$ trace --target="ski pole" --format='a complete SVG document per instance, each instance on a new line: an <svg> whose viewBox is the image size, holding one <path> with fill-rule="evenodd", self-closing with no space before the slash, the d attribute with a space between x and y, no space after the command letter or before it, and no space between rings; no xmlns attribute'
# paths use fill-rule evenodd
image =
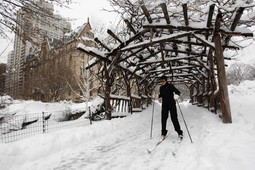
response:
<svg viewBox="0 0 255 170"><path fill-rule="evenodd" d="M181 114L185 125L187 131L191 142L192 144L193 142L190 134L185 120L181 109L178 101L176 100L177 103Z"/></svg>
<svg viewBox="0 0 255 170"><path fill-rule="evenodd" d="M152 101L153 103L152 113L151 126L150 138L152 138L152 134L153 124L154 113L154 109L155 101L154 103L155 94L154 92L154 96Z"/></svg>

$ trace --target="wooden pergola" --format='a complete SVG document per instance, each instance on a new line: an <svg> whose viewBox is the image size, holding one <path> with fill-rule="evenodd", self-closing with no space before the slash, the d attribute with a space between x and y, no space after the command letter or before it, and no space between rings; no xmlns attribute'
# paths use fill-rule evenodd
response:
<svg viewBox="0 0 255 170"><path fill-rule="evenodd" d="M236 9L231 21L225 19L226 12L221 12L221 10L216 8L215 4L211 4L204 19L192 18L189 14L187 3L181 6L182 11L172 13L164 2L152 10L147 9L145 5L140 6L142 16L140 22L132 23L129 19L125 19L126 27L122 29L130 36L125 41L110 30L106 32L117 41L115 48L111 48L96 38L94 39L103 50L99 51L98 49L88 48L81 44L77 47L82 51L86 52L97 58L86 67L89 68L100 62L104 62L105 94L104 93L106 111L110 119L111 111L110 97L111 93L112 74L117 70L120 70L127 86L127 96L131 97L130 79L136 78L140 97L146 93L151 95L151 92L158 83L158 78L163 75L167 76L171 82L175 82L182 83L188 86L190 90L190 96L192 100L196 100L198 104L207 99L208 104L208 108L215 108L215 95L218 95L220 102L223 123L231 123L232 121L226 80L225 61L229 59L223 56L224 50L232 49L237 50L239 47L231 42L231 38L235 36L252 37L253 33L248 30L240 29L240 19L245 8L241 7ZM194 93L195 89L196 95Z"/></svg>

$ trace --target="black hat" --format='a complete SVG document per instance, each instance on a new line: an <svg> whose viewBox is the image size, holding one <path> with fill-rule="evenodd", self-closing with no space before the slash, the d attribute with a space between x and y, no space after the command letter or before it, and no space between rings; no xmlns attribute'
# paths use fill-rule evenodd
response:
<svg viewBox="0 0 255 170"><path fill-rule="evenodd" d="M166 76L162 76L161 75L160 80L166 80L167 82L167 77Z"/></svg>

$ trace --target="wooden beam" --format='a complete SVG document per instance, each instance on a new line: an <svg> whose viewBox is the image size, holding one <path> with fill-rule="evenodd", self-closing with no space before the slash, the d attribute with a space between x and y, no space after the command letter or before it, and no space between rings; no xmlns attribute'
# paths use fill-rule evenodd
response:
<svg viewBox="0 0 255 170"><path fill-rule="evenodd" d="M213 28L209 28L205 27L206 28L197 27L187 26L175 25L164 23L165 22L161 22L159 23L147 24L143 24L143 28L150 28L157 29L155 28L162 29L170 29L180 31L196 31L207 32L205 31L213 32Z"/></svg>
<svg viewBox="0 0 255 170"><path fill-rule="evenodd" d="M105 70L104 79L106 80L105 83L105 95L104 93L105 101L104 99L106 118L107 120L111 120L112 112L110 101L111 88L110 79L110 75L107 68L107 64L105 61L104 66L104 72Z"/></svg>
<svg viewBox="0 0 255 170"><path fill-rule="evenodd" d="M207 78L208 77L200 68L199 70L196 66L196 70L204 77Z"/></svg>
<svg viewBox="0 0 255 170"><path fill-rule="evenodd" d="M205 62L204 64L201 60L198 59L194 56L191 57L196 60L196 61L200 63L201 67L206 68L204 69L209 70L209 68L206 64L205 66Z"/></svg>
<svg viewBox="0 0 255 170"><path fill-rule="evenodd" d="M166 19L167 24L170 24L170 19L167 9L166 3L164 3L160 4L161 7L164 15L165 21Z"/></svg>
<svg viewBox="0 0 255 170"><path fill-rule="evenodd" d="M163 63L165 59L165 55L163 51L164 51L163 43L160 43L160 50L162 58Z"/></svg>
<svg viewBox="0 0 255 170"><path fill-rule="evenodd" d="M244 8L245 7L239 7L236 12L236 15L233 22L232 23L230 29L232 31L234 31L240 19L242 14L243 14Z"/></svg>
<svg viewBox="0 0 255 170"><path fill-rule="evenodd" d="M128 55L125 57L119 60L119 62L125 61L132 56L137 56L137 52L138 53L142 51L144 49L141 49L143 48L139 49L135 51L130 50L129 53L130 51L130 55ZM139 57L137 57L137 58L138 58Z"/></svg>
<svg viewBox="0 0 255 170"><path fill-rule="evenodd" d="M253 37L253 33L251 32L235 32L237 31L233 32L235 31L232 32L227 30L222 30L221 28L220 33L223 35L228 36L228 38L227 36L225 41L226 43L226 39L228 43L230 39L232 36L238 36L249 37ZM229 45L225 43L225 47L227 45Z"/></svg>
<svg viewBox="0 0 255 170"><path fill-rule="evenodd" d="M208 32L213 34L214 28L209 27L211 28L206 27L202 28L198 27L184 26L179 26L168 24L163 23L161 22L162 23L145 24L144 23L143 28L154 29L170 29L178 31L191 31L195 32L199 34L207 34ZM241 36L250 37L254 34L250 33L244 32L239 32L231 31L224 29L219 29L219 32L228 36Z"/></svg>
<svg viewBox="0 0 255 170"><path fill-rule="evenodd" d="M224 63L223 50L221 42L221 36L219 32L218 32L220 28L222 17L221 13L218 13L215 24L214 42L215 44L215 54L217 61L218 78L219 86L219 90L221 103L222 119L223 123L232 123L231 113L229 100L227 84L226 77L225 65Z"/></svg>
<svg viewBox="0 0 255 170"><path fill-rule="evenodd" d="M111 30L107 29L107 33L110 35L119 42L122 43L122 42Z"/></svg>
<svg viewBox="0 0 255 170"><path fill-rule="evenodd" d="M165 59L164 62L168 62L172 61L185 59L192 58L192 56L185 56L183 57L174 57ZM157 59L159 60L147 61L146 61L138 63L136 64L139 65L147 64L160 63L164 61L161 59Z"/></svg>
<svg viewBox="0 0 255 170"><path fill-rule="evenodd" d="M205 45L203 44L198 42L188 41L178 40L174 40L170 42L181 44L189 44L198 46L202 46L201 47ZM223 46L224 48L235 49L236 50L240 48L241 47L230 45L226 45L228 46L224 45Z"/></svg>
<svg viewBox="0 0 255 170"><path fill-rule="evenodd" d="M210 4L209 11L207 21L207 27L211 27L212 23L212 19L214 11L215 5L216 4L212 4L211 6Z"/></svg>
<svg viewBox="0 0 255 170"><path fill-rule="evenodd" d="M199 56L197 55L202 56L208 56L205 54L198 53L186 51L176 50L165 48L165 51L174 52L180 53L183 54L188 54L186 55L190 54L188 55L194 55Z"/></svg>
<svg viewBox="0 0 255 170"><path fill-rule="evenodd" d="M174 66L173 65L172 70L179 70L183 69L196 68L195 66L188 66L184 65L186 66ZM167 69L162 69L159 71L168 70L169 70L169 68L165 68ZM154 71L157 72L157 70Z"/></svg>
<svg viewBox="0 0 255 170"><path fill-rule="evenodd" d="M215 49L214 44L208 41L207 40L200 37L195 34L193 34L191 35L197 39L197 40L201 42L206 46L208 46L208 47L213 49L214 50Z"/></svg>
<svg viewBox="0 0 255 170"><path fill-rule="evenodd" d="M197 76L193 76L194 80L198 81L196 82L200 84L197 85L201 84L202 86L202 82Z"/></svg>
<svg viewBox="0 0 255 170"><path fill-rule="evenodd" d="M130 30L135 34L136 34L136 32L134 28L130 22L126 19L124 19L124 21Z"/></svg>
<svg viewBox="0 0 255 170"><path fill-rule="evenodd" d="M170 24L170 19L167 8L166 3L163 3L160 5L164 14L164 18L165 18L167 24ZM175 44L177 43L173 43L173 49L177 50L178 48L179 47ZM170 34L173 34L173 30L172 29L168 29ZM176 54L177 55L178 55L177 51Z"/></svg>
<svg viewBox="0 0 255 170"><path fill-rule="evenodd" d="M82 45L84 46L78 46L77 49L83 52L87 53L92 56L99 58L100 60L107 61L111 61L108 59L104 56L100 54L96 53L92 50L90 49L92 48L83 48L86 46Z"/></svg>
<svg viewBox="0 0 255 170"><path fill-rule="evenodd" d="M145 56L141 62L145 61L153 56L158 56L156 55L160 53L160 50L156 50L158 51L154 51L152 54L151 51L149 56L148 54L146 58Z"/></svg>
<svg viewBox="0 0 255 170"><path fill-rule="evenodd" d="M140 40L139 38L144 34L150 30L151 29L143 29L143 30L139 32L135 35L125 42L123 42L117 47L112 50L112 52L108 53L109 57L110 55L114 55L113 56L117 54L120 49L126 46L130 43L138 39Z"/></svg>
<svg viewBox="0 0 255 170"><path fill-rule="evenodd" d="M94 52L93 50L89 50L92 48L83 48L82 46L78 46L77 49L81 51L85 52L91 55L92 56L99 58L100 61L108 62L109 63L113 63L113 61L106 57ZM122 69L127 71L131 74L135 74L134 72L125 67L121 66L119 62L117 62L116 65L114 64L116 66L121 68ZM119 60L120 59L118 55L118 53L116 54L118 58L117 58L115 58L115 62L117 59ZM137 75L138 76L141 78L141 76ZM88 69L90 68L85 68Z"/></svg>
<svg viewBox="0 0 255 170"><path fill-rule="evenodd" d="M177 39L178 38L184 37L191 34L191 32L181 32L183 33L179 33L175 34L162 37L158 38L155 38L151 40L147 40L143 42L135 44L129 45L121 49L122 53L124 51L133 49L142 47L144 48L149 46L153 46L151 45L162 42L165 42Z"/></svg>
<svg viewBox="0 0 255 170"><path fill-rule="evenodd" d="M174 79L170 81L174 83L179 83L192 84L192 80L194 79Z"/></svg>
<svg viewBox="0 0 255 170"><path fill-rule="evenodd" d="M187 4L186 3L182 5L184 18L185 24L187 27L189 24L188 13ZM192 45L190 44L188 44L188 51L187 55L189 56L192 49ZM191 40L190 36L191 35L187 36L188 41L190 42Z"/></svg>
<svg viewBox="0 0 255 170"><path fill-rule="evenodd" d="M201 66L200 62L199 64L193 62L193 60L189 60L192 58L189 58L188 60L184 62L185 61L175 61L178 63L182 65L190 65L198 67L202 67ZM196 59L195 61L197 61ZM192 57L192 56L191 55L191 57Z"/></svg>
<svg viewBox="0 0 255 170"><path fill-rule="evenodd" d="M145 5L142 5L141 7L143 11L143 12L147 19L149 23L152 23L152 19Z"/></svg>
<svg viewBox="0 0 255 170"><path fill-rule="evenodd" d="M210 5L208 14L207 23L207 27L210 28L212 24L212 19L214 12L215 4L211 4L213 5ZM210 31L206 32L205 36L206 40L208 40L210 35L210 32L208 32ZM204 46L204 50L207 51L207 48L206 50L207 46Z"/></svg>
<svg viewBox="0 0 255 170"><path fill-rule="evenodd" d="M209 108L213 108L212 109L211 111L215 111L215 97L214 92L217 88L216 82L215 79L214 64L214 58L212 54L212 50L209 50L208 57L208 62L210 69L209 73L208 74L209 81L211 94L210 93L209 100Z"/></svg>
<svg viewBox="0 0 255 170"><path fill-rule="evenodd" d="M99 44L108 51L111 51L110 48L109 48L97 38L94 39L96 42L97 43Z"/></svg>
<svg viewBox="0 0 255 170"><path fill-rule="evenodd" d="M183 4L182 6L183 8L183 12L185 24L187 27L189 25L188 14L187 8L187 4Z"/></svg>

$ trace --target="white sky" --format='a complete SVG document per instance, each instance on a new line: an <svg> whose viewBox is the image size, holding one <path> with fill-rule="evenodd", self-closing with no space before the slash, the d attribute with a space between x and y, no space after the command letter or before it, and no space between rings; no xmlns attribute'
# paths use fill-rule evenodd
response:
<svg viewBox="0 0 255 170"><path fill-rule="evenodd" d="M77 2L78 3L74 3L69 6L72 9L70 9L55 7L55 11L61 15L61 16L70 18L71 19L75 19L72 23L72 28L75 28L87 22L87 19L90 18L91 25L94 22L91 20L95 20L101 24L112 25L116 25L117 23L117 15L114 13L107 12L102 10L103 8L107 9L111 9L111 5L110 7L108 0L92 0L94 1L86 0L73 0ZM0 63L6 63L7 61L7 56L9 52L13 49L13 43L9 44L11 40L7 39L0 38ZM15 36L11 35L12 40L14 39L13 37Z"/></svg>
<svg viewBox="0 0 255 170"><path fill-rule="evenodd" d="M87 0L74 0L78 2L76 3L74 3L69 6L72 9L60 9L59 7L55 8L56 11L60 13L63 17L76 19L73 24L73 28L74 28L81 25L86 22L88 17L90 18L90 22L93 19L101 21L103 23L110 24L110 25L114 24L115 26L116 22L116 14L109 12L101 10L104 9L111 9L111 6L110 6L108 1L106 0L95 0L91 1Z"/></svg>

